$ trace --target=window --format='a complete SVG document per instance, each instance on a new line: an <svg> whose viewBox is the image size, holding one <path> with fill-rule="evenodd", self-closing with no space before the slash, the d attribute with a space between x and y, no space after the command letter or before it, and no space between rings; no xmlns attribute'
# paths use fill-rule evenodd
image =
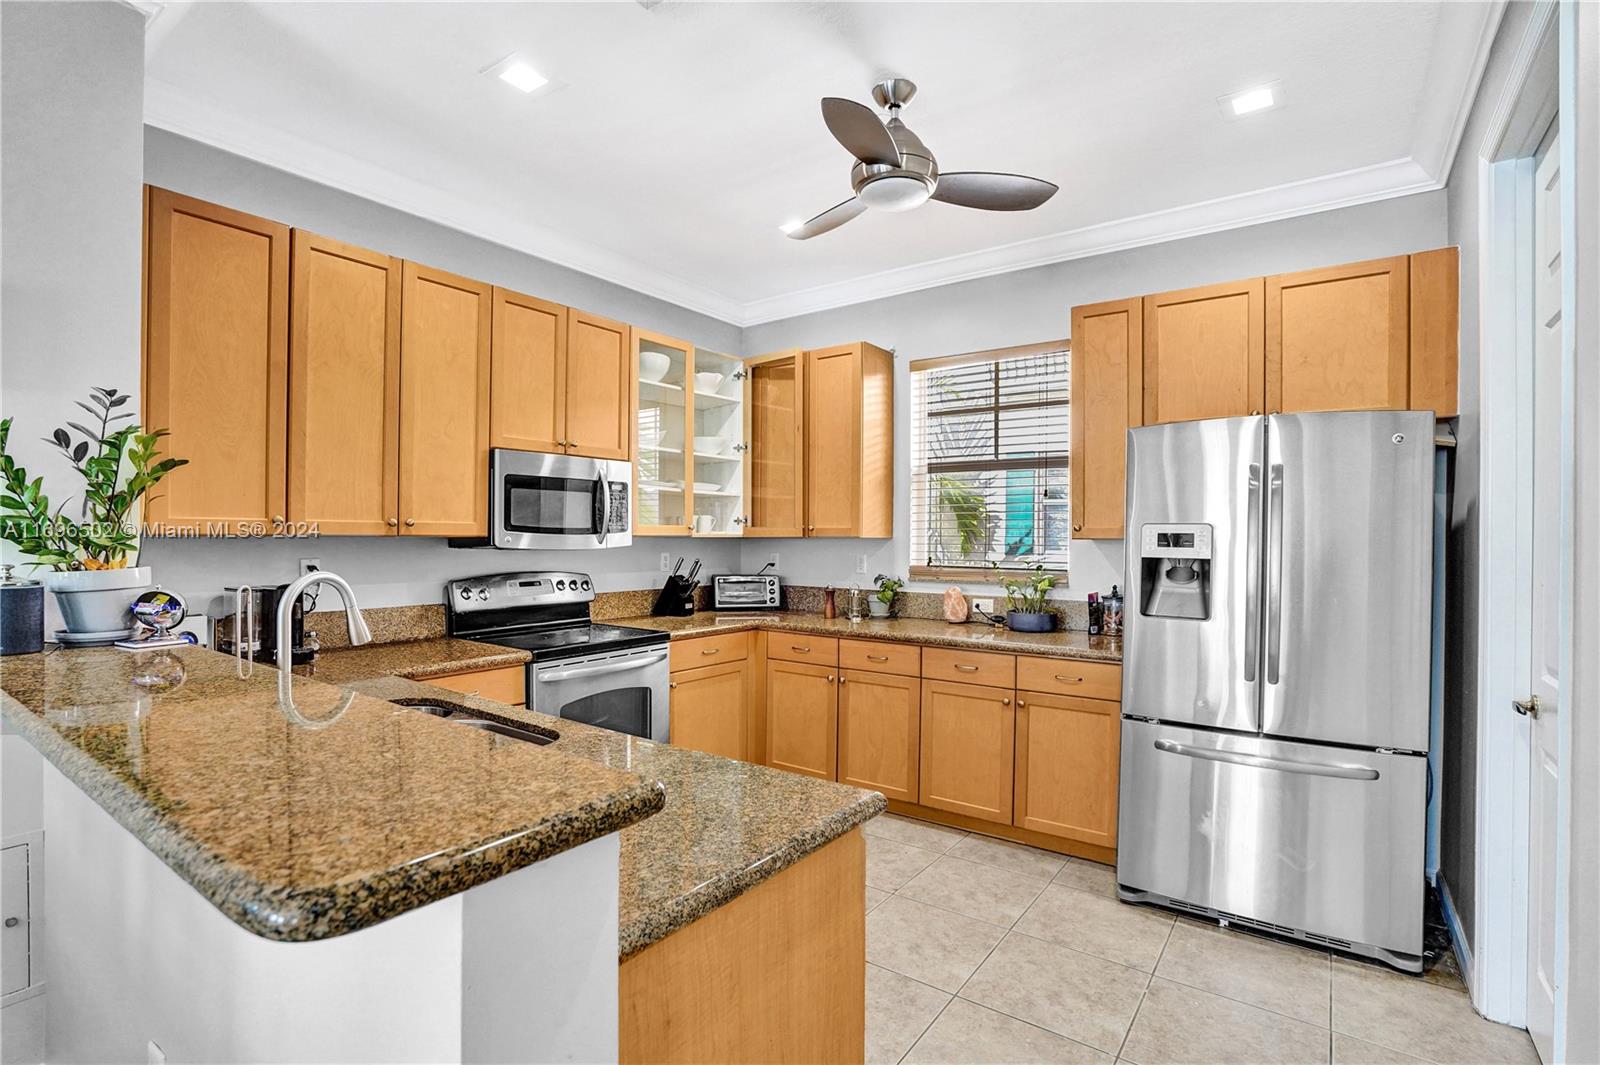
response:
<svg viewBox="0 0 1600 1065"><path fill-rule="evenodd" d="M969 579L997 564L1004 570L1023 570L1042 563L1050 572L1066 573L1070 540L1069 445L1069 361L1067 341L913 363L912 577Z"/></svg>

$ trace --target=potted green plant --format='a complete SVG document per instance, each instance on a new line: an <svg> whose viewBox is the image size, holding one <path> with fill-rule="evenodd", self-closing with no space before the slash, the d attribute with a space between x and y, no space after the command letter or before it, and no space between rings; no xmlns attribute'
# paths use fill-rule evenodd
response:
<svg viewBox="0 0 1600 1065"><path fill-rule="evenodd" d="M1011 630L1022 632L1048 632L1054 629L1055 615L1046 608L1047 593L1055 586L1056 577L1046 573L1042 565L1036 565L1026 577L1000 577L999 581L1005 592L1007 608L1006 623Z"/></svg>
<svg viewBox="0 0 1600 1065"><path fill-rule="evenodd" d="M886 618L891 616L893 604L896 596L904 585L904 581L884 574L880 574L875 577L876 590L869 600L869 615L876 618Z"/></svg>
<svg viewBox="0 0 1600 1065"><path fill-rule="evenodd" d="M135 416L124 408L132 397L115 389L95 388L78 405L90 414L90 425L70 421L43 439L59 449L85 481L79 519L65 516L66 501L53 508L40 477L31 478L8 450L12 418L0 419L0 537L34 560L28 564L51 569L45 583L55 595L69 633L118 633L132 627L128 609L136 595L151 585L150 568L136 566L139 544L139 519L147 492L187 459L159 458L158 444L166 431L143 432L137 423L112 427Z"/></svg>

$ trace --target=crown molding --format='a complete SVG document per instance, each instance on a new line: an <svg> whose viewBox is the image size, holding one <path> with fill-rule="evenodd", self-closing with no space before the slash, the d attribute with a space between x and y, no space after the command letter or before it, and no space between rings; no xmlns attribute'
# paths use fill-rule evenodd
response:
<svg viewBox="0 0 1600 1065"><path fill-rule="evenodd" d="M1425 83L1441 86L1459 86L1458 93L1439 92L1427 97L1417 115L1412 157L1442 184L1446 184L1474 105L1498 30L1508 5L1507 0L1471 3L1449 3L1442 5Z"/></svg>
<svg viewBox="0 0 1600 1065"><path fill-rule="evenodd" d="M745 304L745 325L754 325L969 280L1416 193L1438 189L1443 186L1409 158L1105 223L904 267Z"/></svg>
<svg viewBox="0 0 1600 1065"><path fill-rule="evenodd" d="M304 139L296 135L188 97L170 85L147 78L144 99L144 123L211 146L557 264L741 327L742 305L727 296L533 224L518 221L470 199Z"/></svg>
<svg viewBox="0 0 1600 1065"><path fill-rule="evenodd" d="M146 81L145 120L148 124L625 287L742 328L978 278L1444 188L1508 0L1443 5L1426 76L1429 83L1451 86L1418 111L1410 157L910 265L747 302L533 224L515 221L468 198L388 170L251 119L189 98L165 82Z"/></svg>

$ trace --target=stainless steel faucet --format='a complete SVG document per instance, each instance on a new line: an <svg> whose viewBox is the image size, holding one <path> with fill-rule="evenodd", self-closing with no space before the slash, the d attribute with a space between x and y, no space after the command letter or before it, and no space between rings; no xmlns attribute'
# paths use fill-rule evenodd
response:
<svg viewBox="0 0 1600 1065"><path fill-rule="evenodd" d="M314 570L303 575L288 586L279 602L276 622L278 667L281 675L288 675L292 665L291 625L294 606L307 589L319 583L328 583L339 593L345 609L350 637L349 641L352 646L370 643L373 637L358 608L353 590L344 578L328 571Z"/></svg>

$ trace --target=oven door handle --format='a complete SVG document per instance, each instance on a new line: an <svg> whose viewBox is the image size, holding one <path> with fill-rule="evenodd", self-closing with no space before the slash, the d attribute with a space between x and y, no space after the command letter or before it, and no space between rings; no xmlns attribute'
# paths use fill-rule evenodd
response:
<svg viewBox="0 0 1600 1065"><path fill-rule="evenodd" d="M631 671L664 662L667 658L666 651L648 657L632 658L588 666L580 666L567 669L553 668L539 671L536 675L539 682L551 682L577 679Z"/></svg>
<svg viewBox="0 0 1600 1065"><path fill-rule="evenodd" d="M603 465L596 478L597 486L601 496L601 511L600 526L596 541L600 545L604 545L607 538L610 519L610 497L609 484L606 478L606 471Z"/></svg>

